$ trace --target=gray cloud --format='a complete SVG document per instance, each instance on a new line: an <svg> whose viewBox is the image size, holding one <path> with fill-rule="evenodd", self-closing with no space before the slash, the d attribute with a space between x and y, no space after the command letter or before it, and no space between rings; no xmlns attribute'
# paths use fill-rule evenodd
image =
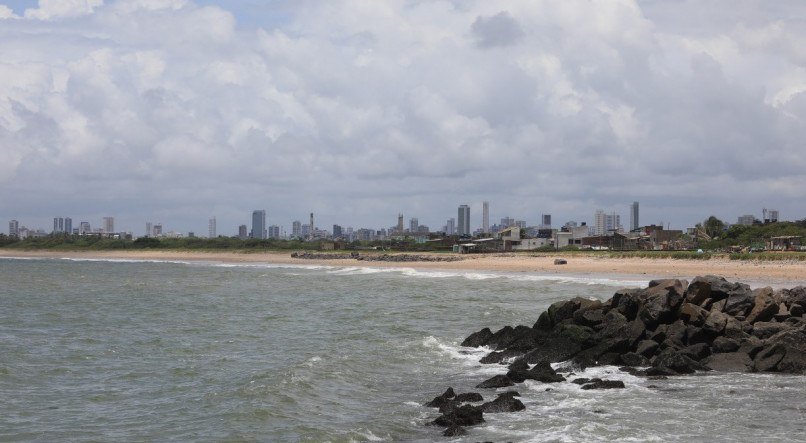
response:
<svg viewBox="0 0 806 443"><path fill-rule="evenodd" d="M206 232L206 217L217 215L221 233L234 232L254 208L267 208L270 222L286 225L314 210L324 225L391 226L400 211L436 228L455 215L458 204L490 201L494 220L507 215L535 222L541 213L554 213L556 221L590 220L596 208L620 211L626 218L628 203L640 199L644 218L685 227L713 213L729 221L765 206L779 209L785 218L805 218L801 203L806 195L806 101L804 28L791 12L804 9L801 3L711 2L575 2L552 3L428 2L295 2L282 5L282 21L268 5L262 19L251 4L249 26L240 23L242 11L181 0L141 0L105 2L43 2L38 12L19 14L0 8L0 219L16 218L30 226L48 226L48 217L67 215L97 223L103 215L117 215L121 227L139 232L146 220L161 221L172 230ZM474 225L480 223L480 209L474 207Z"/></svg>

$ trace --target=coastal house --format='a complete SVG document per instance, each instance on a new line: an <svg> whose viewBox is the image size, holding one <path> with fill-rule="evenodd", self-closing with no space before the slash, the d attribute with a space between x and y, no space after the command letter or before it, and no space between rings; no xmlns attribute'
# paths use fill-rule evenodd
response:
<svg viewBox="0 0 806 443"><path fill-rule="evenodd" d="M790 251L799 250L803 249L800 236L777 236L775 237L771 237L766 244L766 249L773 251Z"/></svg>

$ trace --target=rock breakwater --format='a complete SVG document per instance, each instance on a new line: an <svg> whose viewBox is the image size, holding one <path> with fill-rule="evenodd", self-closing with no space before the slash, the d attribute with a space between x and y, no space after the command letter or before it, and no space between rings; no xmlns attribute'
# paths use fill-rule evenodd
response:
<svg viewBox="0 0 806 443"><path fill-rule="evenodd" d="M675 279L651 281L647 288L618 290L610 300L602 301L580 297L554 303L540 315L534 325L506 326L497 331L484 328L470 335L462 342L462 346L492 348L480 363L506 365L506 371L478 384L477 389L493 389L513 386L526 380L548 383L563 383L568 378L583 389L624 389L623 381L571 378L572 371L594 366L615 365L632 375L661 378L703 371L739 372L776 372L806 375L806 287L774 290L769 287L754 289L743 283L731 282L717 276L704 276L688 281ZM463 414L473 413L473 420L439 420L431 423L450 427L446 435L466 432L462 427L483 422L483 414L492 408L447 398L445 402L462 409ZM554 370L550 364L562 362L569 371L565 377ZM524 408L515 407L502 409L515 412ZM499 404L506 404L507 399L497 400Z"/></svg>

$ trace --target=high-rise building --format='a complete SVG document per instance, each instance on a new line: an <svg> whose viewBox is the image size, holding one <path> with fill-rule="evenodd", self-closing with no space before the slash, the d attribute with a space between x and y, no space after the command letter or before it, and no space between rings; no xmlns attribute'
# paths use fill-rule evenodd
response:
<svg viewBox="0 0 806 443"><path fill-rule="evenodd" d="M213 217L208 220L208 238L216 238L217 236L217 224L216 219L217 218Z"/></svg>
<svg viewBox="0 0 806 443"><path fill-rule="evenodd" d="M467 205L460 205L458 209L458 214L457 221L458 219L457 234L462 236L471 234L470 225L470 207Z"/></svg>
<svg viewBox="0 0 806 443"><path fill-rule="evenodd" d="M115 232L114 223L114 217L103 217L104 233L110 234Z"/></svg>
<svg viewBox="0 0 806 443"><path fill-rule="evenodd" d="M279 239L280 237L280 229L278 225L272 225L268 227L268 238L273 239Z"/></svg>
<svg viewBox="0 0 806 443"><path fill-rule="evenodd" d="M399 212L398 216L398 220L396 229L398 234L400 234L404 232L403 214Z"/></svg>
<svg viewBox="0 0 806 443"><path fill-rule="evenodd" d="M603 210L599 209L595 214L594 235L599 236L609 235L614 232L618 232L622 231L622 227L620 223L620 216L614 213L610 214L606 214Z"/></svg>
<svg viewBox="0 0 806 443"><path fill-rule="evenodd" d="M84 235L86 234L91 233L91 227L89 222L85 221L81 221L79 225L79 235Z"/></svg>
<svg viewBox="0 0 806 443"><path fill-rule="evenodd" d="M69 217L65 217L64 220L63 232L67 233L68 235L72 235L73 231L72 224L72 219Z"/></svg>
<svg viewBox="0 0 806 443"><path fill-rule="evenodd" d="M60 233L64 232L64 218L60 217L54 217L53 222L53 229L52 233Z"/></svg>
<svg viewBox="0 0 806 443"><path fill-rule="evenodd" d="M334 238L339 238L343 237L343 230L342 226L335 224L333 226L333 230L332 234Z"/></svg>
<svg viewBox="0 0 806 443"><path fill-rule="evenodd" d="M310 214L310 218L309 229L310 227L309 235L312 239L314 237L316 232L315 230L314 217L314 213L311 212Z"/></svg>
<svg viewBox="0 0 806 443"><path fill-rule="evenodd" d="M266 210L254 210L252 214L252 228L250 237L257 239L265 239L267 235L266 230Z"/></svg>
<svg viewBox="0 0 806 443"><path fill-rule="evenodd" d="M500 220L500 224L501 228L507 228L511 227L515 225L515 221L513 218L509 217L505 217Z"/></svg>
<svg viewBox="0 0 806 443"><path fill-rule="evenodd" d="M447 235L451 236L456 234L456 219L452 218L451 218L447 220L446 229L446 235Z"/></svg>
<svg viewBox="0 0 806 443"><path fill-rule="evenodd" d="M146 222L145 235L146 237L150 237L153 236L153 226L152 222Z"/></svg>
<svg viewBox="0 0 806 443"><path fill-rule="evenodd" d="M242 240L244 240L248 238L247 229L247 225L239 225L238 232L238 238Z"/></svg>
<svg viewBox="0 0 806 443"><path fill-rule="evenodd" d="M413 233L417 232L418 231L419 223L418 218L411 218L410 221L410 226L409 231Z"/></svg>
<svg viewBox="0 0 806 443"><path fill-rule="evenodd" d="M9 236L12 237L19 237L19 222L16 220L11 220L9 223Z"/></svg>
<svg viewBox="0 0 806 443"><path fill-rule="evenodd" d="M630 231L636 231L640 228L639 219L639 201L634 201L630 207Z"/></svg>
<svg viewBox="0 0 806 443"><path fill-rule="evenodd" d="M543 214L541 218L541 227L546 228L551 228L552 223L550 214Z"/></svg>
<svg viewBox="0 0 806 443"><path fill-rule="evenodd" d="M746 215L739 216L738 219L737 224L742 225L750 226L753 225L756 220L755 216L750 214L746 214Z"/></svg>
<svg viewBox="0 0 806 443"><path fill-rule="evenodd" d="M302 227L301 222L297 220L292 223L292 237L297 238L301 238L302 236L301 225Z"/></svg>
<svg viewBox="0 0 806 443"><path fill-rule="evenodd" d="M489 223L489 202L485 201L483 203L483 212L482 227L482 231L485 233L489 233L490 224Z"/></svg>
<svg viewBox="0 0 806 443"><path fill-rule="evenodd" d="M161 237L163 234L163 227L161 223L158 223L153 225L153 236L156 237Z"/></svg>

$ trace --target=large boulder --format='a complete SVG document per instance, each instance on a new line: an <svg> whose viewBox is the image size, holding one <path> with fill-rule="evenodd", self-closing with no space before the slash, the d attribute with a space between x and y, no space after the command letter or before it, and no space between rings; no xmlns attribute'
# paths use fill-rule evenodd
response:
<svg viewBox="0 0 806 443"><path fill-rule="evenodd" d="M802 325L796 328L785 330L774 335L767 340L765 346L756 356L754 361L757 371L775 371L796 374L806 374L806 325Z"/></svg>
<svg viewBox="0 0 806 443"><path fill-rule="evenodd" d="M683 283L679 280L665 280L644 290L642 303L637 316L647 327L652 328L661 323L669 323L675 320L676 313L683 301Z"/></svg>
<svg viewBox="0 0 806 443"><path fill-rule="evenodd" d="M513 412L519 411L525 409L524 404L511 393L501 393L495 400L482 404L481 408L484 413L490 413Z"/></svg>
<svg viewBox="0 0 806 443"><path fill-rule="evenodd" d="M514 386L514 382L505 375L496 375L484 381L475 387L484 389L489 388L496 388L503 387Z"/></svg>
<svg viewBox="0 0 806 443"><path fill-rule="evenodd" d="M623 289L616 292L611 300L611 308L623 315L628 320L634 320L641 305L641 297L643 292L639 289Z"/></svg>
<svg viewBox="0 0 806 443"><path fill-rule="evenodd" d="M595 380L591 382L583 385L582 384L581 389L585 390L600 389L621 389L625 388L623 381L617 380Z"/></svg>
<svg viewBox="0 0 806 443"><path fill-rule="evenodd" d="M715 302L727 298L732 290L735 288L734 283L727 282L726 278L710 275L694 278L688 286L686 292L686 300L691 303L699 305L708 298Z"/></svg>
<svg viewBox="0 0 806 443"><path fill-rule="evenodd" d="M692 324L696 326L702 326L705 320L708 315L708 311L697 305L690 303L683 303L680 309L679 318L688 324Z"/></svg>
<svg viewBox="0 0 806 443"><path fill-rule="evenodd" d="M735 288L730 292L723 310L726 313L732 316L746 316L753 306L755 295L748 285L739 283L735 283Z"/></svg>
<svg viewBox="0 0 806 443"><path fill-rule="evenodd" d="M721 353L712 355L703 360L703 364L715 371L726 372L751 372L753 368L753 361L745 352L729 352L727 353Z"/></svg>
<svg viewBox="0 0 806 443"><path fill-rule="evenodd" d="M528 379L536 380L545 383L552 383L565 381L565 378L555 372L548 362L538 362L532 369L527 372Z"/></svg>
<svg viewBox="0 0 806 443"><path fill-rule="evenodd" d="M712 310L709 314L704 323L702 328L704 332L708 333L711 337L715 337L721 335L725 329L725 326L728 320L728 316L721 312L716 310Z"/></svg>
<svg viewBox="0 0 806 443"><path fill-rule="evenodd" d="M793 305L799 305L801 310L801 316L802 314L802 309L806 307L806 287L802 286L798 286L790 289L784 289L780 291L780 301L784 302L791 311Z"/></svg>
<svg viewBox="0 0 806 443"><path fill-rule="evenodd" d="M708 370L708 368L677 350L673 348L667 348L654 358L652 362L653 367L658 368L667 369L679 374L687 374L692 373L698 370Z"/></svg>
<svg viewBox="0 0 806 443"><path fill-rule="evenodd" d="M456 397L454 390L449 386L446 391L442 394L436 397L432 400L424 404L427 407L431 407L440 408L445 404L449 402Z"/></svg>
<svg viewBox="0 0 806 443"><path fill-rule="evenodd" d="M651 357L655 354L659 347L659 343L652 340L642 340L637 344L636 349L636 353L645 357Z"/></svg>
<svg viewBox="0 0 806 443"><path fill-rule="evenodd" d="M740 343L735 340L727 337L717 337L712 344L712 348L714 353L729 353L737 351L740 347Z"/></svg>
<svg viewBox="0 0 806 443"><path fill-rule="evenodd" d="M754 292L754 299L753 306L750 312L747 316L746 321L751 324L760 321L770 321L778 311L778 306L773 297L773 290L769 286L752 291Z"/></svg>
<svg viewBox="0 0 806 443"><path fill-rule="evenodd" d="M502 350L507 348L511 344L532 331L533 329L526 326L520 325L514 328L510 326L506 326L493 334L485 344L498 350Z"/></svg>
<svg viewBox="0 0 806 443"><path fill-rule="evenodd" d="M792 328L792 325L788 323L772 322L756 322L753 327L752 335L758 338L762 339L766 339L771 337L781 332Z"/></svg>
<svg viewBox="0 0 806 443"><path fill-rule="evenodd" d="M583 326L594 327L599 325L603 322L605 315L604 309L600 306L598 307L592 307L584 309L580 309L575 312L573 318L575 323Z"/></svg>
<svg viewBox="0 0 806 443"><path fill-rule="evenodd" d="M450 427L459 426L472 426L484 422L482 409L478 406L468 405L464 405L453 409L434 420L433 424L440 426Z"/></svg>
<svg viewBox="0 0 806 443"><path fill-rule="evenodd" d="M472 347L479 347L483 346L492 338L493 334L489 328L486 327L481 330L472 334L465 339L461 344L461 346Z"/></svg>

